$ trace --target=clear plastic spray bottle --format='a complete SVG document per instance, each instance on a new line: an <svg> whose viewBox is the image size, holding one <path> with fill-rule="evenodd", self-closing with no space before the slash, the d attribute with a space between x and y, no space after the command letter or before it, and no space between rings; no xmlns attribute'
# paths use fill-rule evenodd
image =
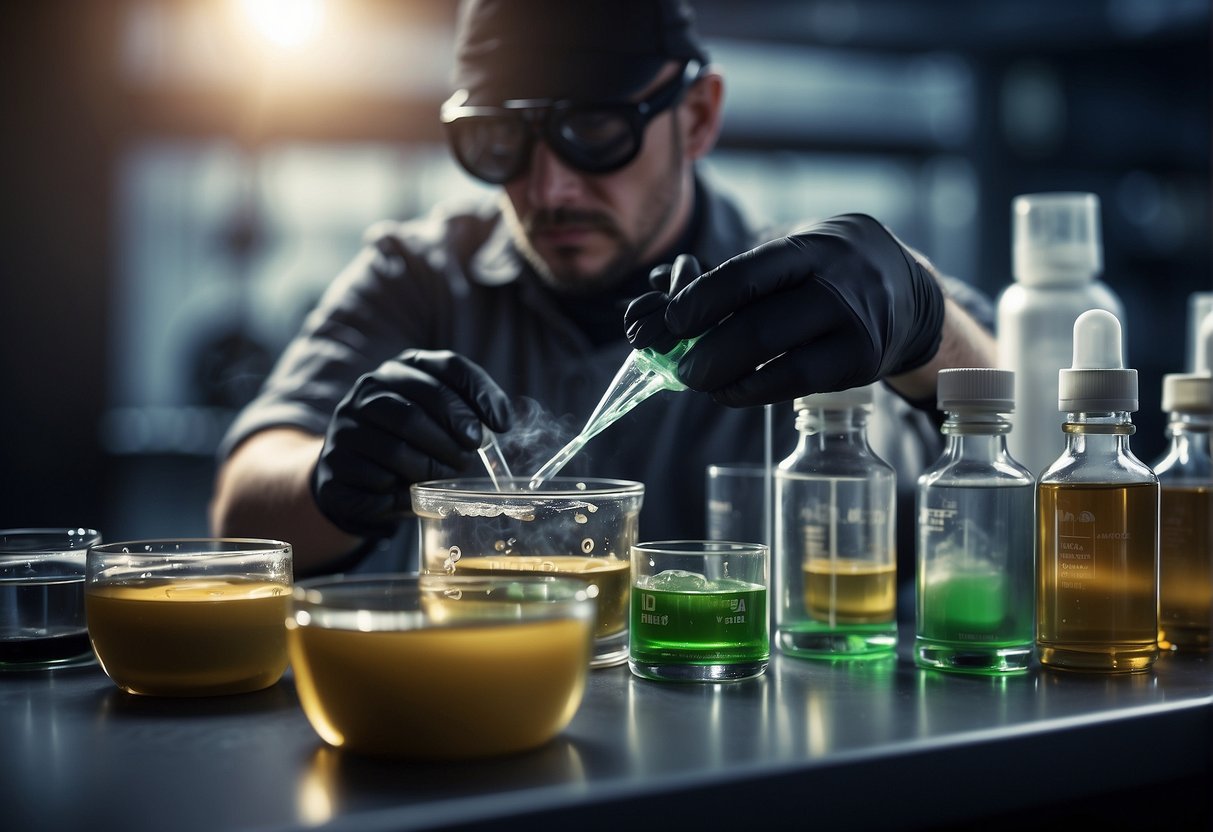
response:
<svg viewBox="0 0 1213 832"><path fill-rule="evenodd" d="M1159 484L1154 472L1131 453L1128 440L1135 429L1129 415L1138 409L1137 371L1123 367L1120 321L1106 310L1088 310L1073 325L1073 367L1059 371L1059 410L1066 412L1064 425L1065 447L1060 457L1041 475L1037 491L1038 554L1037 575L1037 647L1040 664L1045 668L1113 672L1148 670L1158 657Z"/></svg>
<svg viewBox="0 0 1213 832"><path fill-rule="evenodd" d="M997 368L945 369L938 375L938 407L948 415L941 430L948 440L941 456L918 480L918 492L915 661L920 667L993 675L1027 670L1032 655L1034 632L1034 476L1007 453L1006 438L1012 428L1014 373Z"/></svg>

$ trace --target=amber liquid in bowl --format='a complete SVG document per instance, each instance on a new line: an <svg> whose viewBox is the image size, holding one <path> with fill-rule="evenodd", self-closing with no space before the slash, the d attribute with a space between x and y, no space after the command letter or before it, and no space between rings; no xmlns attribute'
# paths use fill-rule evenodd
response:
<svg viewBox="0 0 1213 832"><path fill-rule="evenodd" d="M207 578L181 581L161 581L132 584L93 584L85 590L85 605L89 636L101 666L119 687L131 693L158 696L199 696L243 693L262 689L276 683L286 669L288 659L284 621L290 604L290 586L264 581Z"/></svg>
<svg viewBox="0 0 1213 832"><path fill-rule="evenodd" d="M363 631L307 626L287 621L288 642L296 686L305 713L318 734L330 745L372 755L438 760L493 756L539 747L567 725L582 702L590 655L590 621L573 618L525 622L466 624L394 631Z"/></svg>
<svg viewBox="0 0 1213 832"><path fill-rule="evenodd" d="M596 620L595 637L602 637L622 632L628 624L631 568L630 561L603 557L588 557L565 555L542 556L524 555L490 555L478 557L464 557L456 563L454 574L466 574L478 576L511 577L521 572L575 578L585 581L596 604Z"/></svg>

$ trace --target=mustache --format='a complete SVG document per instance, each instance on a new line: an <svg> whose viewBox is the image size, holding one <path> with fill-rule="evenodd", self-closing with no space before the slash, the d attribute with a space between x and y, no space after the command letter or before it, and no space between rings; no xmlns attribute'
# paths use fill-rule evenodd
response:
<svg viewBox="0 0 1213 832"><path fill-rule="evenodd" d="M596 211L567 208L556 208L554 209L538 209L523 219L522 224L527 235L549 231L556 231L569 227L596 229L618 237L618 230L614 222L606 215Z"/></svg>

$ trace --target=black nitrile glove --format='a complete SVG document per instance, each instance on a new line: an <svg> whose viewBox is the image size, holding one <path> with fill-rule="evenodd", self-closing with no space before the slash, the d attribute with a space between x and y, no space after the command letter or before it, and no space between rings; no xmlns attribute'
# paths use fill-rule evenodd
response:
<svg viewBox="0 0 1213 832"><path fill-rule="evenodd" d="M359 379L334 411L311 481L312 494L321 512L340 529L361 536L390 534L411 504L409 487L412 483L452 476L471 465L482 438L481 422L496 432L508 431L513 413L508 397L483 369L463 356L447 351L426 351L409 349Z"/></svg>
<svg viewBox="0 0 1213 832"><path fill-rule="evenodd" d="M731 407L781 402L810 393L848 389L919 367L933 358L940 345L945 301L936 279L879 222L863 214L847 214L816 224L805 231L760 246L725 262L671 296L663 321L676 339L703 335L679 362L678 376L690 388L711 393L716 400Z"/></svg>
<svg viewBox="0 0 1213 832"><path fill-rule="evenodd" d="M670 299L701 274L702 269L694 256L685 254L678 256L673 263L656 267L650 272L649 281L655 290L638 297L630 303L625 313L626 336L634 349L652 348L662 354L669 352L680 339L669 331L664 319L664 313Z"/></svg>

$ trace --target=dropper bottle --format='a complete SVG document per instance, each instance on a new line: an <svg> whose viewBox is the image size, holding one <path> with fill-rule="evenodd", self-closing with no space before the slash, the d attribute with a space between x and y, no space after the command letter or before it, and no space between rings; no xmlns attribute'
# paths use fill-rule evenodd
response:
<svg viewBox="0 0 1213 832"><path fill-rule="evenodd" d="M1129 415L1138 409L1137 371L1123 367L1120 320L1105 310L1092 309L1081 314L1073 326L1073 366L1059 371L1059 409L1067 414L1063 427L1065 447L1060 457L1041 475L1037 491L1038 546L1036 643L1041 667L1070 670L1117 672L1147 671L1158 657L1159 485L1155 473L1132 454L1128 440L1135 429Z"/></svg>
<svg viewBox="0 0 1213 832"><path fill-rule="evenodd" d="M1168 374L1163 377L1161 407L1168 417L1167 434L1170 445L1152 467L1160 484L1160 556L1159 587L1160 649L1185 653L1209 651L1213 621L1213 460L1210 449L1210 431L1213 424L1213 387L1207 362L1208 345L1213 344L1213 312L1199 336L1209 342L1196 345L1194 373Z"/></svg>

